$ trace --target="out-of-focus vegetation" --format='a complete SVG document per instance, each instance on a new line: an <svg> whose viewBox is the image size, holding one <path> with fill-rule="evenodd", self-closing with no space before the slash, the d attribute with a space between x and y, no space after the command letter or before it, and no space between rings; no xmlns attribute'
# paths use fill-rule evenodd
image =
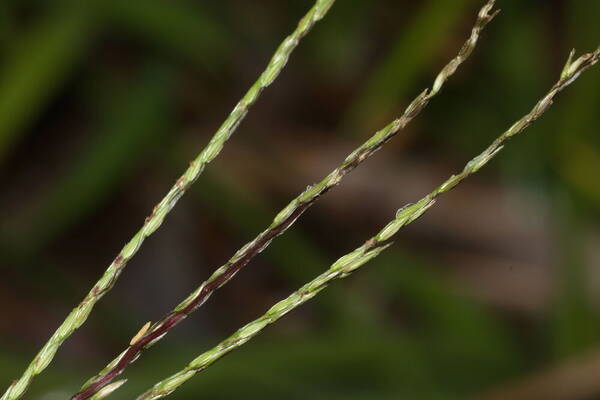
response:
<svg viewBox="0 0 600 400"><path fill-rule="evenodd" d="M598 369L600 277L600 188L596 171L600 171L600 74L593 70L572 87L543 119L510 146L491 167L444 198L429 215L403 232L392 249L350 280L338 284L243 348L198 376L178 393L179 398L370 399L549 398L548 389L563 384L550 394L564 400L600 398L600 381L590 378ZM310 5L305 1L76 1L5 0L0 3L0 194L0 304L0 386L4 389L23 369L38 348L90 286L226 115L267 61L275 46ZM266 224L286 201L339 163L345 153L398 113L461 45L481 3L474 0L393 1L345 0L307 37L276 84L267 91L225 149L127 269L114 291L99 304L87 325L62 348L53 366L34 383L28 398L64 399L116 355L145 321L156 320ZM127 371L128 383L114 396L127 399L167 375L302 284L377 230L404 202L416 200L456 169L531 107L558 75L571 46L583 51L596 48L600 40L600 1L499 1L502 12L488 28L476 52L430 107L403 133L332 192L195 314ZM559 373L570 365L574 374Z"/></svg>

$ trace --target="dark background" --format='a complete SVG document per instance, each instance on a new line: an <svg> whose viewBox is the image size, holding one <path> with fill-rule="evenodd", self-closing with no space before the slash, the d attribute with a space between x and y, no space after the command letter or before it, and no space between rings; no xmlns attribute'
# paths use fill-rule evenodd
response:
<svg viewBox="0 0 600 400"><path fill-rule="evenodd" d="M515 399L600 399L600 223L600 113L600 73L592 69L564 93L541 120L511 142L493 163L440 200L430 213L400 233L393 247L346 281L339 282L194 379L173 396L179 399ZM2 0L0 8L0 386L4 390L96 280L264 68L273 51L313 3L307 0L139 1L107 0L74 1ZM50 368L35 381L26 399L64 399L120 352L146 320L156 321L264 227L293 196L331 171L351 150L400 113L462 46L483 0L340 0L299 46L279 79L266 91L222 152L131 262L112 292L99 302L87 323L64 344ZM502 13L487 28L475 52L428 107L409 127L332 191L200 309L126 371L129 382L112 396L128 399L173 372L310 279L379 230L404 203L417 200L461 167L533 106L558 77L571 47L590 52L600 43L600 2L595 0L498 1Z"/></svg>

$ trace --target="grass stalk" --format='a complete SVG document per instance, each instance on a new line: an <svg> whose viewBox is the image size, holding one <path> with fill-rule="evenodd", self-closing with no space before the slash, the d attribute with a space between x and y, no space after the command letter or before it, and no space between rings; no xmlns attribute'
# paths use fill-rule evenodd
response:
<svg viewBox="0 0 600 400"><path fill-rule="evenodd" d="M122 249L84 299L71 312L38 353L18 380L14 381L0 399L5 400L17 400L23 395L36 375L40 374L51 362L57 350L68 337L84 323L95 305L113 286L130 259L135 255L146 238L156 231L181 197L200 175L207 164L217 156L246 115L249 109L258 99L262 91L272 83L284 68L291 54L301 40L328 11L336 0L316 0L315 4L300 21L296 29L279 46L264 71L239 102L202 151L190 164L188 168L166 195L154 208L152 212L146 219L142 227Z"/></svg>
<svg viewBox="0 0 600 400"><path fill-rule="evenodd" d="M507 140L524 130L541 116L551 105L555 96L579 77L582 72L598 62L600 58L600 48L594 52L585 54L573 61L574 52L572 52L564 68L560 78L543 98L535 105L531 111L515 123L480 154L467 163L461 172L452 176L434 190L415 203L399 209L394 219L375 235L358 248L340 258L323 273L285 299L275 304L262 316L246 325L211 349L203 353L192 361L181 371L159 382L146 392L137 397L137 400L152 400L164 397L171 393L197 373L202 371L231 351L241 346L257 335L267 326L275 322L292 310L306 302L328 286L332 281L346 277L390 246L392 237L404 226L409 224L421 216L433 205L439 195L452 189L463 180L476 172L498 154Z"/></svg>
<svg viewBox="0 0 600 400"><path fill-rule="evenodd" d="M129 364L136 360L144 350L163 338L171 329L198 308L218 289L225 284L252 259L269 245L274 238L282 234L322 195L341 182L342 178L371 156L393 137L421 112L433 97L438 94L447 80L468 57L476 46L481 32L497 13L497 11L491 12L496 0L489 0L480 10L470 36L461 48L457 56L448 63L435 78L432 88L424 91L413 100L401 117L391 122L356 149L334 170L317 184L310 186L278 213L268 228L236 252L231 259L217 270L182 302L168 314L155 324L136 342L126 349L97 375L84 384L81 390L71 398L75 400L83 400L88 398L121 374Z"/></svg>

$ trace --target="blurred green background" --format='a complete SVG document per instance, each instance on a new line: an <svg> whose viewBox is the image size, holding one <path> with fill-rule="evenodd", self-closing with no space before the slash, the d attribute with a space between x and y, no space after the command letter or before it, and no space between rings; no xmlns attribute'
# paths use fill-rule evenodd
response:
<svg viewBox="0 0 600 400"><path fill-rule="evenodd" d="M591 70L558 99L557 104L522 136L515 139L490 166L441 199L429 214L403 231L392 248L353 277L336 285L185 385L174 398L247 399L600 399L600 183L600 72ZM0 5L0 253L0 390L5 389L89 288L254 81L281 40L313 3L308 0L141 1L103 0L1 0ZM462 46L482 0L340 0L295 52L280 78L264 94L218 159L211 164L161 228L130 263L113 291L98 304L88 322L62 347L50 369L36 380L25 399L65 399L116 355L147 320L156 321L266 225L288 200L333 169L351 150L400 112ZM129 382L112 397L128 399L174 371L324 269L382 227L404 203L418 199L452 173L530 109L557 78L571 48L594 50L600 42L600 0L499 0L502 13L489 25L476 51L428 108L403 132L323 199L196 313L125 372Z"/></svg>

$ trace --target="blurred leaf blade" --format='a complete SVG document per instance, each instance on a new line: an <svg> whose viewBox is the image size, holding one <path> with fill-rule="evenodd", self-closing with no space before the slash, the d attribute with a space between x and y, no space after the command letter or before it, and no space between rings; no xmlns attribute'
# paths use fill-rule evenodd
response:
<svg viewBox="0 0 600 400"><path fill-rule="evenodd" d="M591 265L587 265L585 246L590 228L587 206L600 210L600 189L595 171L600 170L600 141L597 137L597 130L589 127L597 127L600 122L597 111L600 104L600 75L596 73L585 77L587 83L578 86L576 92L569 93L566 97L566 103L557 121L556 137L553 144L551 168L565 181L566 185L560 185L560 180L556 184L554 199L554 214L558 224L558 259L557 263L555 295L552 313L552 335L554 355L560 359L580 353L600 341L599 314L593 303L588 283L590 277ZM567 18L570 42L592 48L597 44L598 27L594 18L600 10L600 2L577 2L569 11Z"/></svg>
<svg viewBox="0 0 600 400"><path fill-rule="evenodd" d="M586 84L578 87L577 92L568 94L564 112L560 121L554 150L556 159L552 165L567 183L581 196L590 201L596 209L600 209L600 187L597 183L597 177L595 173L600 167L600 141L597 134L597 129L588 128L597 126L600 121L597 110L600 106L600 75L596 73L585 77ZM573 4L573 8L569 18L571 32L569 36L573 37L573 42L584 48L594 48L598 39L598 28L594 18L600 11L600 2L578 2Z"/></svg>
<svg viewBox="0 0 600 400"><path fill-rule="evenodd" d="M51 16L20 40L11 53L7 55L0 77L0 161L10 149L33 123L64 82L68 79L74 68L85 52L93 30L94 19L84 7L72 7Z"/></svg>
<svg viewBox="0 0 600 400"><path fill-rule="evenodd" d="M51 192L38 202L42 206L32 217L31 227L36 231L26 233L27 241L34 248L41 248L55 237L83 219L103 202L148 154L150 150L157 147L167 131L172 113L170 99L171 80L168 71L158 65L150 65L142 73L140 78L113 93L109 107L100 117L99 129L85 150L63 176L54 183ZM115 96L120 91L121 95Z"/></svg>
<svg viewBox="0 0 600 400"><path fill-rule="evenodd" d="M554 214L563 216L559 228L559 258L557 263L556 280L557 284L553 310L552 321L554 353L560 359L577 354L589 349L600 340L599 317L590 300L587 284L587 272L583 249L585 240L586 224L579 211L573 209L573 203L567 194L557 196L557 208L561 211Z"/></svg>
<svg viewBox="0 0 600 400"><path fill-rule="evenodd" d="M215 19L209 17L201 7L186 3L171 1L158 1L144 2L109 0L104 5L108 19L128 32L155 46L169 50L211 70L216 69L234 44L230 33Z"/></svg>
<svg viewBox="0 0 600 400"><path fill-rule="evenodd" d="M437 371L437 382L447 389L442 392L461 394L474 393L487 384L506 378L521 368L523 361L510 333L502 322L487 314L479 305L467 298L457 295L449 284L439 278L430 267L407 253L396 248L393 252L385 253L376 260L377 275L387 294L392 298L401 298L403 302L414 309L413 313L418 316L417 330L413 332L415 340L421 341L425 352L424 356L433 370ZM464 375L463 370L471 371L469 375Z"/></svg>
<svg viewBox="0 0 600 400"><path fill-rule="evenodd" d="M403 99L409 90L413 89L414 83L423 71L424 67L434 60L440 48L447 43L439 38L446 36L453 26L463 19L469 6L475 4L476 0L444 0L422 2L421 8L408 27L400 32L388 54L380 65L372 72L371 77L364 88L357 97L357 101L349 107L343 124L352 132L358 133L388 119L395 109L395 105Z"/></svg>

